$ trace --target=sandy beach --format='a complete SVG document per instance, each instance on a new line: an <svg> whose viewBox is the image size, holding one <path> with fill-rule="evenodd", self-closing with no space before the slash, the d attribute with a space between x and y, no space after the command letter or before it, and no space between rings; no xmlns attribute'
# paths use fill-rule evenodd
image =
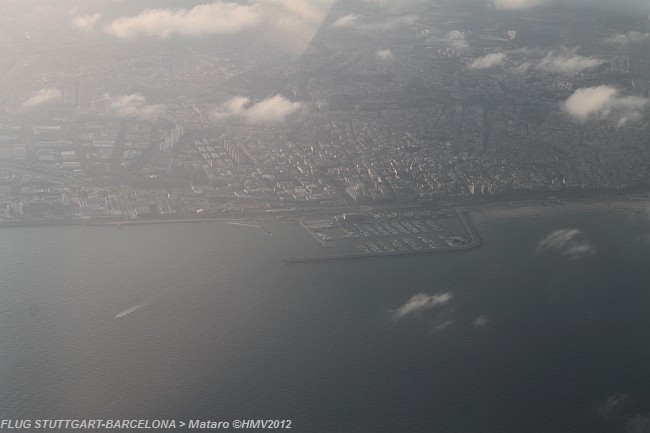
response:
<svg viewBox="0 0 650 433"><path fill-rule="evenodd" d="M529 218L552 215L575 213L582 213L612 211L642 211L650 209L650 201L646 200L636 200L626 199L572 201L534 202L527 202L506 204L502 204L492 207L488 207L468 208L467 210L471 216L473 224L477 225L486 224L512 219Z"/></svg>

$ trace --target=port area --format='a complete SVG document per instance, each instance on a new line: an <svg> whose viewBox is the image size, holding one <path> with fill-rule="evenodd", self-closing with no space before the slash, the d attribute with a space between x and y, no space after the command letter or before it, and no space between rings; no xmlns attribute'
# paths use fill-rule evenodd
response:
<svg viewBox="0 0 650 433"><path fill-rule="evenodd" d="M467 213L461 209L438 209L434 210L420 210L348 213L328 218L300 220L299 224L319 245L337 253L301 258L291 257L283 260L287 263L298 263L333 260L355 259L373 257L407 255L468 250L480 245L481 241Z"/></svg>

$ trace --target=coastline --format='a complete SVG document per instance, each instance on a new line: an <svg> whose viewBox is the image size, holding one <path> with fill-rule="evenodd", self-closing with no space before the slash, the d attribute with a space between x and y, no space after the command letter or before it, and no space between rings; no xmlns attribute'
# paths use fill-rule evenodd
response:
<svg viewBox="0 0 650 433"><path fill-rule="evenodd" d="M559 201L517 202L492 206L484 206L464 209L470 214L473 224L478 226L486 224L496 223L516 219L532 218L556 215L598 212L644 211L650 208L650 200L636 200L628 198L612 200L570 201Z"/></svg>
<svg viewBox="0 0 650 433"><path fill-rule="evenodd" d="M530 218L564 214L612 211L642 211L650 209L650 199L636 199L628 197L615 197L608 200L601 198L574 200L526 200L488 204L472 205L468 203L458 203L440 207L454 208L468 216L470 226L477 226L515 219ZM279 220L261 215L259 216L247 216L240 218L186 218L154 219L100 219L16 220L0 221L0 228L43 226L79 225L86 226L109 226L120 227L132 225L197 223L224 223L247 226L260 229L269 235L269 232L262 226ZM286 215L282 221L290 221L299 222L303 216L299 211L291 215ZM337 212L357 212L352 208L348 210L341 210ZM367 212L372 209L363 209Z"/></svg>
<svg viewBox="0 0 650 433"><path fill-rule="evenodd" d="M237 225L259 229L268 235L272 234L262 225L265 223L273 222L273 220L248 218L242 219L192 218L180 218L176 219L159 219L125 220L120 219L108 220L84 220L80 219L58 220L34 220L12 221L4 221L0 222L0 228L39 227L62 226L111 227L120 228L132 225L151 225L197 223L217 223Z"/></svg>

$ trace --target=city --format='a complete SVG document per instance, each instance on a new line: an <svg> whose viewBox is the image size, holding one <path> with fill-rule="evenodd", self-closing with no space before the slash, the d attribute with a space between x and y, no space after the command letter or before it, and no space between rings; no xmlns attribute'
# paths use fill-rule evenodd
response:
<svg viewBox="0 0 650 433"><path fill-rule="evenodd" d="M77 431L94 430L290 430L301 433L564 433L650 433L650 11L649 0L35 0L0 0L0 276L0 429Z"/></svg>
<svg viewBox="0 0 650 433"><path fill-rule="evenodd" d="M365 207L417 205L446 207L449 203L475 205L508 199L635 194L637 199L648 191L650 148L648 141L648 93L650 89L650 59L647 55L648 19L625 16L612 21L608 13L571 11L552 14L531 10L505 12L466 2L442 2L419 6L418 14L380 16L367 5L356 11L335 4L307 47L298 57L237 35L214 47L200 41L187 50L174 38L131 42L127 52L122 44L88 32L79 47L54 48L48 55L11 56L3 62L4 80L18 81L16 87L4 89L5 107L0 119L0 222L16 224L215 218L280 218L310 212L340 213ZM93 62L83 57L98 44L109 62ZM249 51L230 47L231 42L248 45ZM631 25L639 30L623 32L617 28ZM485 18L479 22L471 18L479 11Z"/></svg>

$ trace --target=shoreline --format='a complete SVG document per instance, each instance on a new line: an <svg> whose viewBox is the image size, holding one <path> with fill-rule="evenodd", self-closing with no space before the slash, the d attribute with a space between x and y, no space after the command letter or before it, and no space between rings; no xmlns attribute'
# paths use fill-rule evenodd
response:
<svg viewBox="0 0 650 433"><path fill-rule="evenodd" d="M494 206L484 206L464 209L471 215L473 224L478 226L516 219L535 218L539 217L598 212L609 212L642 211L650 209L650 200L641 200L626 199L622 200L565 201L549 202L524 202L505 204Z"/></svg>
<svg viewBox="0 0 650 433"><path fill-rule="evenodd" d="M219 223L237 225L260 229L267 234L271 234L263 226L264 223L274 222L274 220L249 218L241 219L193 218L180 218L178 219L160 219L156 220L152 219L142 220L83 220L79 219L61 220L36 220L14 221L4 221L0 222L0 229L5 228L34 227L63 226L111 227L120 228L132 225L151 225L197 223Z"/></svg>
<svg viewBox="0 0 650 433"><path fill-rule="evenodd" d="M459 203L455 205L439 207L455 208L470 217L470 226L477 226L516 219L541 217L546 216L609 211L613 212L632 211L642 211L650 209L650 199L634 199L625 197L614 200L593 199L577 200L526 200L488 204L475 205ZM132 225L169 224L196 223L225 223L257 228L268 234L271 234L263 226L280 220L261 216L249 216L241 218L182 218L160 219L95 219L25 220L0 221L0 228L59 226L77 225L82 226L112 226L117 228ZM280 221L299 223L303 216L297 212ZM358 212L355 208L337 212ZM373 210L367 208L366 212ZM422 205L426 208L431 206Z"/></svg>

